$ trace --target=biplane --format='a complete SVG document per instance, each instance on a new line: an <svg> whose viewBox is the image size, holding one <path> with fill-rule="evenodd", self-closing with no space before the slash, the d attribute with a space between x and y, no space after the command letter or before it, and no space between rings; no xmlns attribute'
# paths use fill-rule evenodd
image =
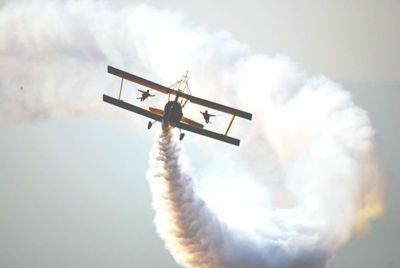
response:
<svg viewBox="0 0 400 268"><path fill-rule="evenodd" d="M214 102L193 96L188 88L188 77L186 72L182 79L170 87L166 87L146 79L126 72L108 65L108 73L112 74L121 78L118 98L114 98L110 96L103 94L103 101L116 106L152 119L153 121L148 122L147 128L150 129L155 122L161 122L162 126L170 125L180 130L180 134L179 139L182 140L185 134L181 132L184 130L235 145L240 146L240 140L229 136L228 133L232 125L235 118L238 117L250 120L252 119L252 114ZM151 107L145 109L127 102L121 99L124 80L127 80L145 87L168 95L168 101L162 109ZM193 120L183 116L183 109L188 102L232 115L224 134L205 129L204 125ZM207 111L207 115L204 118L208 124L210 115ZM183 83L184 88L180 89Z"/></svg>

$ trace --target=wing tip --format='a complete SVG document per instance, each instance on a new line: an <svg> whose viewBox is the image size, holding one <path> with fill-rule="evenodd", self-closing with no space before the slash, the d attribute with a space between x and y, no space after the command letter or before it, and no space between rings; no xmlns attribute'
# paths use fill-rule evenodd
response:
<svg viewBox="0 0 400 268"><path fill-rule="evenodd" d="M102 99L105 103L106 101L109 97L108 95L104 94L103 95Z"/></svg>

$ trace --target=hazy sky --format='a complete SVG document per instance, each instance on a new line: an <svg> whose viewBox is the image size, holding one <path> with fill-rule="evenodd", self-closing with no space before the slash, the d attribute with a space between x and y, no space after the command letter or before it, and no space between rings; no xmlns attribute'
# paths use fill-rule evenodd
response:
<svg viewBox="0 0 400 268"><path fill-rule="evenodd" d="M146 132L144 121L134 116L117 120L96 115L80 117L57 116L32 122L23 121L0 127L0 267L178 267L155 232L149 187L145 179L149 150L156 131ZM400 1L257 1L235 2L197 1L144 1L158 8L180 12L188 24L205 27L208 32L226 30L236 39L247 44L255 52L271 54L278 53L288 55L310 74L322 74L342 83L353 94L356 104L367 110L376 129L377 147L387 182L385 215L372 224L371 232L366 236L351 241L338 255L331 268L375 267L400 267L400 167L396 164L399 158L400 110L398 103L400 96ZM187 153L190 159L195 159L197 146L188 142ZM0 48L0 59L11 56ZM120 0L117 5L123 8L128 1ZM199 168L196 163L191 163L195 174ZM99 89L99 101L103 92ZM11 90L0 87L0 91Z"/></svg>
<svg viewBox="0 0 400 268"><path fill-rule="evenodd" d="M334 1L324 0L320 1L306 0L291 1L287 0L279 1L261 1L253 0L244 2L223 0L219 1L187 1L175 0L169 1L149 0L144 2L160 7L182 12L184 16L188 17L187 23L203 26L212 31L224 29L230 32L235 39L249 44L253 50L270 54L277 53L288 55L300 64L302 68L312 74L323 74L337 80L387 81L400 80L400 57L398 49L400 45L400 16L400 1L356 0L352 1L340 0ZM121 4L131 2L126 0L119 0Z"/></svg>

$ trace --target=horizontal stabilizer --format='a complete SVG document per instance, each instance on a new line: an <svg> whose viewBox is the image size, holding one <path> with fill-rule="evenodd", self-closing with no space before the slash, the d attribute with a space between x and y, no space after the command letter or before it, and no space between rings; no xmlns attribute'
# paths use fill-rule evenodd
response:
<svg viewBox="0 0 400 268"><path fill-rule="evenodd" d="M159 115L162 116L164 115L164 111L160 109L152 107L149 107L149 111L151 111L151 112Z"/></svg>
<svg viewBox="0 0 400 268"><path fill-rule="evenodd" d="M181 122L185 123L198 128L204 128L204 125L197 122L188 118L184 117L182 117Z"/></svg>

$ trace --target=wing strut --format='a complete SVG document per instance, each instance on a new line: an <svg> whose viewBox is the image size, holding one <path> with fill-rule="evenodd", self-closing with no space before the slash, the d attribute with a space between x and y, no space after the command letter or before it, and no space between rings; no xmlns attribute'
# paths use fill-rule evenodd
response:
<svg viewBox="0 0 400 268"><path fill-rule="evenodd" d="M236 116L237 115L233 115L231 120L229 124L225 133L225 135L226 137L229 131Z"/></svg>
<svg viewBox="0 0 400 268"><path fill-rule="evenodd" d="M125 79L121 78L121 84L120 85L119 98L117 99L121 100L123 86L123 82L124 80Z"/></svg>

